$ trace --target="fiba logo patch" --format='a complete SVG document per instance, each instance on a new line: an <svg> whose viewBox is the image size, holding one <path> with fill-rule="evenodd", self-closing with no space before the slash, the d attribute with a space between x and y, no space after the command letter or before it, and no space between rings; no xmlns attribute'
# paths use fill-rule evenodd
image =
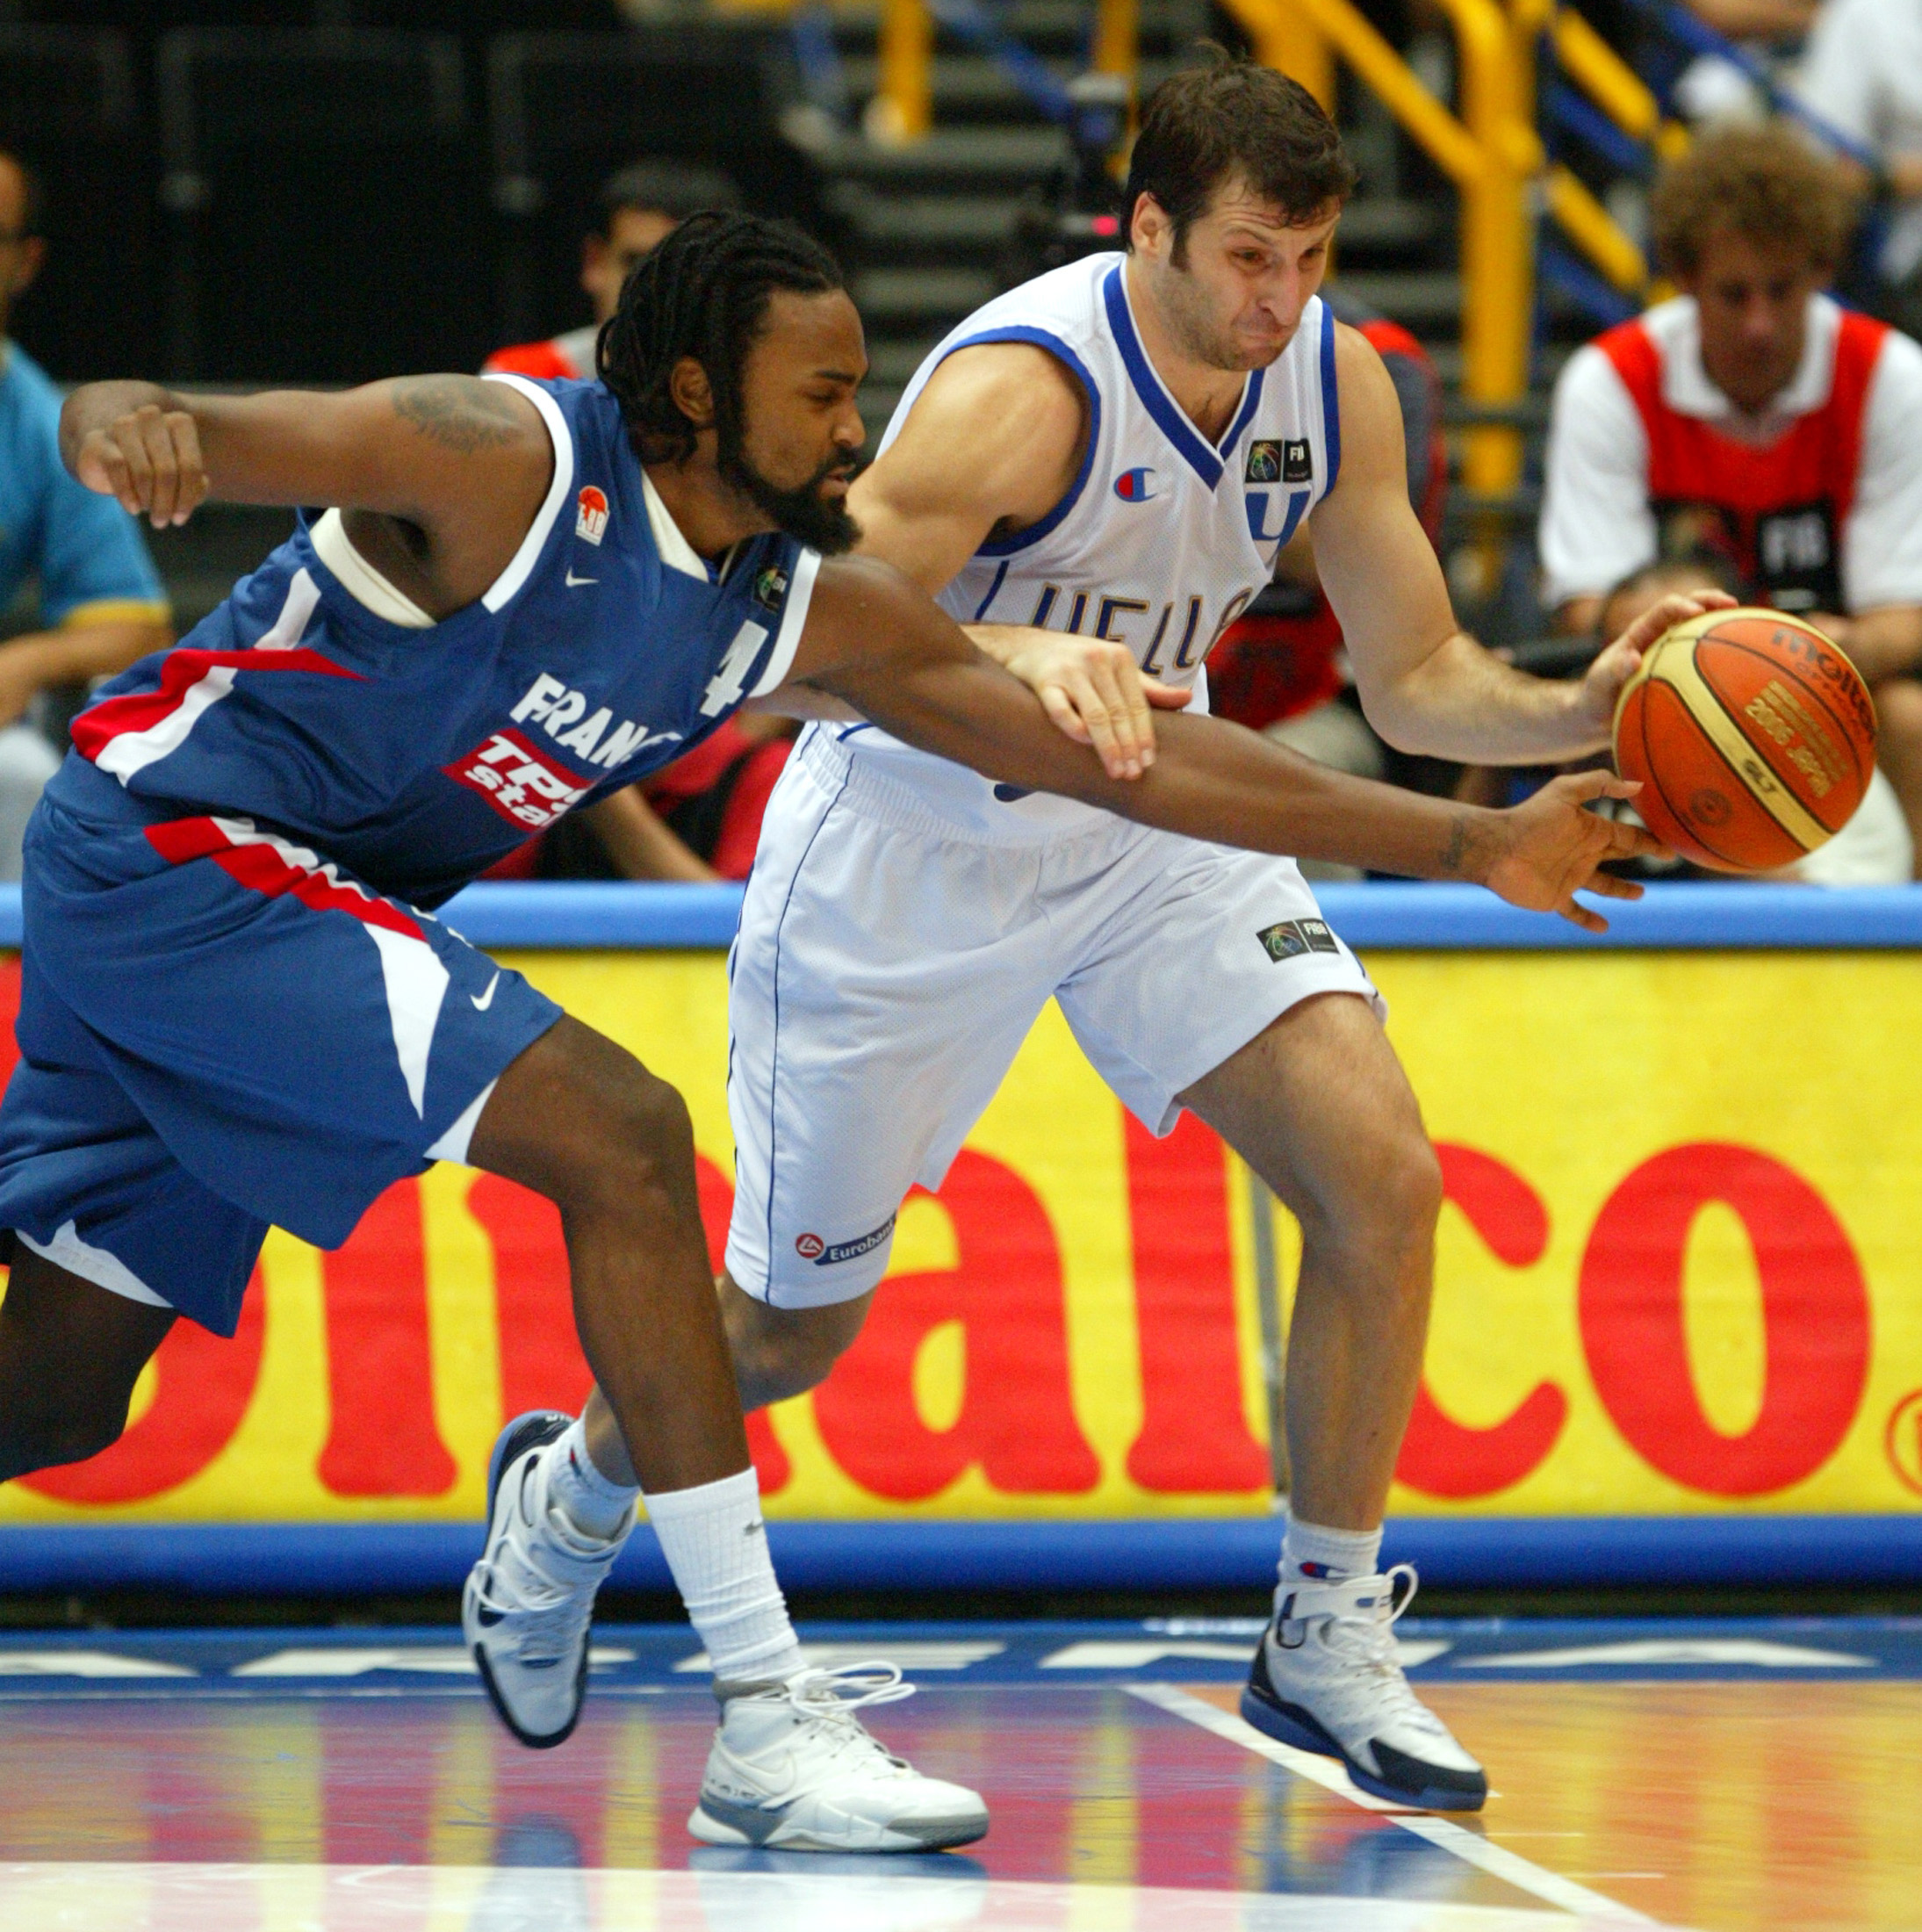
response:
<svg viewBox="0 0 1922 1932"><path fill-rule="evenodd" d="M1118 499L1128 502L1140 502L1150 500L1156 494L1149 480L1155 472L1149 467L1135 467L1124 472L1114 479L1113 491Z"/></svg>
<svg viewBox="0 0 1922 1932"><path fill-rule="evenodd" d="M811 1260L818 1258L824 1251L825 1244L822 1237L813 1233L803 1233L795 1238L795 1251L803 1258Z"/></svg>
<svg viewBox="0 0 1922 1932"><path fill-rule="evenodd" d="M608 503L605 494L599 487L590 485L579 491L576 531L578 537L597 546L602 542L608 516Z"/></svg>
<svg viewBox="0 0 1922 1932"><path fill-rule="evenodd" d="M1256 936L1271 960L1278 963L1312 953L1339 954L1339 945L1325 922L1313 919L1284 921L1260 931Z"/></svg>
<svg viewBox="0 0 1922 1932"><path fill-rule="evenodd" d="M1251 483L1305 483L1313 480L1312 451L1307 439L1261 439L1250 443L1245 466L1245 481Z"/></svg>

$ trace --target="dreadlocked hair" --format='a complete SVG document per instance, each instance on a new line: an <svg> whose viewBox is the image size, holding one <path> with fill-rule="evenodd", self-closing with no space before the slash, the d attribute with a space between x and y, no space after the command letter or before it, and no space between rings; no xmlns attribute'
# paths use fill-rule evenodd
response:
<svg viewBox="0 0 1922 1932"><path fill-rule="evenodd" d="M708 375L723 448L738 444L743 431L741 387L745 362L775 291L820 293L844 286L840 270L827 251L792 223L744 213L706 212L687 218L637 265L623 288L617 308L597 336L596 371L620 403L628 429L644 461L683 461L695 448L696 429L673 400L669 386L673 368L683 357L693 357Z"/></svg>

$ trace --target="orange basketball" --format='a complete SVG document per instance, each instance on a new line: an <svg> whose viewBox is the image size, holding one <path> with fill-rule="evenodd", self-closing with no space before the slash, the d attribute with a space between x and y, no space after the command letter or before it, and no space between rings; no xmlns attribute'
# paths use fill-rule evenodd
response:
<svg viewBox="0 0 1922 1932"><path fill-rule="evenodd" d="M1789 863L1825 843L1848 822L1865 794L1874 769L1876 721L1869 690L1841 650L1815 627L1792 616L1760 608L1710 611L1671 628L1655 643L1618 699L1614 723L1614 758L1622 776L1644 782L1633 807L1655 835L1698 865L1734 872L1769 870Z"/></svg>

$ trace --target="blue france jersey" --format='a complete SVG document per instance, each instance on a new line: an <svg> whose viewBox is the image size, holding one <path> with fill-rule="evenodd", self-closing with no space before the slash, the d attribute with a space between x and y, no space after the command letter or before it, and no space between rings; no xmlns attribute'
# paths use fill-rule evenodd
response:
<svg viewBox="0 0 1922 1932"><path fill-rule="evenodd" d="M73 726L76 751L49 789L55 801L97 818L109 798L148 821L207 811L240 816L299 840L389 896L430 907L574 806L628 784L689 749L743 703L782 681L799 642L819 557L784 536L759 537L737 546L717 572L703 565L674 527L632 451L615 399L600 384L507 378L538 407L554 443L554 478L531 529L506 571L479 601L425 629L376 613L324 559L364 573L330 513L310 528L307 519L176 649L148 658L108 684Z"/></svg>

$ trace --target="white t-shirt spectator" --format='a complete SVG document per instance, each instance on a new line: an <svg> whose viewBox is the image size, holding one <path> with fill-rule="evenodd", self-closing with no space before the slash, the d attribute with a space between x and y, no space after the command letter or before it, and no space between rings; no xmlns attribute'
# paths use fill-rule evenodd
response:
<svg viewBox="0 0 1922 1932"><path fill-rule="evenodd" d="M1884 158L1896 153L1922 154L1922 0L1830 0L1818 19L1796 91L1803 102L1828 121ZM1878 264L1890 281L1902 281L1922 260L1922 198L1898 204Z"/></svg>
<svg viewBox="0 0 1922 1932"><path fill-rule="evenodd" d="M1649 487L1649 445L1643 419L1613 360L1593 342L1573 356L1556 384L1546 457L1545 492L1538 536L1544 602L1552 608L1576 598L1602 595L1659 555L1659 535ZM1897 604L1922 604L1922 346L1891 330L1883 341L1868 382L1854 498L1839 538L1840 588L1847 614ZM1743 412L1710 380L1702 364L1697 310L1692 299L1681 296L1650 310L1640 321L1661 357L1663 404L1672 411L1702 421L1730 438L1764 451L1792 429L1796 419L1827 406L1833 382L1842 312L1830 298L1811 297L1803 356L1796 374L1760 418Z"/></svg>

